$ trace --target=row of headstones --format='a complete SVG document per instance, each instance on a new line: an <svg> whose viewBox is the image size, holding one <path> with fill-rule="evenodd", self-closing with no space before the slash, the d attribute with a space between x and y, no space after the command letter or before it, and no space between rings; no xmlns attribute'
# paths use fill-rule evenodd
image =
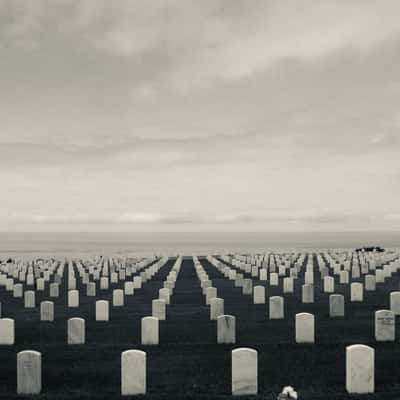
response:
<svg viewBox="0 0 400 400"><path fill-rule="evenodd" d="M76 285L74 281L74 269L73 264L76 264L79 271L83 268L80 260L59 262L53 261L49 268L49 264L41 265L35 267L35 264L32 260L32 265L28 267L23 264L7 264L2 270L6 275L0 274L0 284L7 285L9 290L12 290L13 280L16 279L27 284L27 286L35 286L36 282L36 290L42 291L45 290L45 283L50 281L52 276L54 275L54 282L61 284L65 264L67 264L69 281L70 289L74 289ZM105 269L110 265L110 270L114 268L118 269L123 266L127 266L125 261L123 265L121 262L115 261L111 258L110 260L101 261ZM135 260L135 268L128 266L131 270L135 270L136 267L140 269L148 262L145 258L140 260ZM155 261L154 257L149 261ZM8 275L12 278L7 278Z"/></svg>
<svg viewBox="0 0 400 400"><path fill-rule="evenodd" d="M208 261L223 273L225 277L235 281L235 287L242 287L243 294L252 294L253 288L252 279L249 278L245 279L243 275L225 265L224 265L213 257L208 256ZM364 286L366 291L376 291L376 279L374 275L365 275L365 285L359 282L352 282L350 285L350 301L355 302L363 301L364 295ZM334 293L335 289L335 282L334 277L328 276L323 277L323 293ZM305 283L303 286L303 291L309 292L310 290L314 291L313 285L314 283L314 279L312 271L307 271L305 274ZM283 277L283 293L294 293L294 281L295 277ZM277 273L270 273L270 286L279 286L279 277ZM348 271L341 271L340 283L349 283L348 275ZM260 280L263 281L267 280L267 276L265 270L260 270ZM262 298L263 286L254 287ZM378 282L384 282L384 278Z"/></svg>
<svg viewBox="0 0 400 400"><path fill-rule="evenodd" d="M375 389L375 350L368 346L358 344L346 347L346 390L352 394L374 393ZM258 353L255 349L247 348L238 348L231 351L231 389L232 395L258 395ZM121 394L125 396L146 394L146 372L147 366L146 353L140 350L128 350L121 353ZM28 350L17 353L17 394L22 395L35 395L42 393L42 357L40 352Z"/></svg>
<svg viewBox="0 0 400 400"><path fill-rule="evenodd" d="M105 300L97 300L96 303L95 315L96 321L109 321L109 302ZM167 260L165 258L147 268L146 275L146 279L151 279L159 270L163 266ZM124 305L124 291L121 289L115 289L113 292L113 305L122 306ZM168 305L169 301L169 290L164 288L159 290L159 298L165 301ZM157 310L158 308L162 309L162 304L157 303ZM117 292L117 299L115 299L115 292ZM139 284L141 285L142 280Z"/></svg>
<svg viewBox="0 0 400 400"><path fill-rule="evenodd" d="M400 263L398 255L392 255L386 259L386 264L383 262L379 263L379 267L383 265L383 269L376 269L376 264L361 264L361 270L359 264L350 265L350 262L336 263L330 258L331 264L327 264L321 255L317 255L317 264L322 278L330 273L330 269L334 274L341 275L342 283L349 283L349 272L352 272L352 278L360 278L361 274L367 274L371 271L374 271L378 283L383 282L385 278L389 277L394 273L398 271L400 267ZM260 280L267 280L268 273L278 273L279 276L286 276L288 272L290 276L296 277L302 268L306 256L300 257L298 261L289 263L284 263L278 266L278 272L276 270L276 264L273 264L268 267L262 263L252 263L246 258L238 256L222 256L221 258L226 262L234 266L247 273L251 273L251 277L259 277ZM308 255L306 269L307 274L306 279L310 281L305 283L313 283L313 275L314 265L312 256ZM272 275L270 279L275 280L276 275Z"/></svg>
<svg viewBox="0 0 400 400"><path fill-rule="evenodd" d="M169 259L165 258L160 260L155 264L151 264L148 268L144 270L144 276L135 276L133 280L124 284L124 289L113 289L113 307L119 307L124 306L124 297L125 295L129 296L134 294L134 289L140 289L143 283L151 279L166 262ZM76 289L68 290L67 299L67 306L71 308L75 308L79 307L79 302L80 292ZM23 293L24 301L24 308L36 308L35 291L32 290L28 290ZM96 297L96 288L95 283L91 282L87 284L86 295L90 297ZM59 297L59 283L50 283L50 297ZM43 302L45 308L50 307L49 302ZM14 297L22 297L23 294L16 296L14 291Z"/></svg>
<svg viewBox="0 0 400 400"><path fill-rule="evenodd" d="M159 345L159 319L151 316L141 318L141 345ZM85 323L85 319L76 317L67 320L67 344L72 345L85 344L86 332ZM13 319L5 318L0 318L0 345L15 345L15 324Z"/></svg>
<svg viewBox="0 0 400 400"><path fill-rule="evenodd" d="M346 390L352 394L358 394L373 393L375 389L374 380L374 349L368 346L362 345L354 345L346 347ZM256 350L245 348L232 350L232 395L256 395L258 392L258 355Z"/></svg>
<svg viewBox="0 0 400 400"><path fill-rule="evenodd" d="M331 271L328 267L324 266L321 261L319 264L319 270L323 280L331 272L340 277L340 283L350 283L350 271L352 279L357 279L361 277L361 273L367 274L366 282L371 287L375 286L374 279L379 283L383 283L387 277L389 278L400 269L400 262L396 256L395 259L391 261L381 269L372 268L373 274L369 274L368 266L360 272L359 266L355 266L350 270L350 266L345 265L343 271L340 264L335 264ZM238 268L244 272L250 273L252 277L257 278L264 281L268 280L268 272L270 276L270 284L276 287L279 283L279 277L284 277L289 273L290 277L296 278L302 267L302 263L295 263L293 267L285 265L280 265L277 273L275 269L260 268L260 266L244 263L231 257L223 256L221 258L226 262ZM305 283L314 283L314 265L312 259L307 259L305 278Z"/></svg>
<svg viewBox="0 0 400 400"><path fill-rule="evenodd" d="M350 251L342 253L337 253L329 251L330 252L324 252L324 257L330 265L341 264L348 270L350 266L357 265L363 267L366 263L370 269L374 269L383 265L390 262L398 256L398 252L393 252L393 251L381 253L371 252L373 253L366 253L354 251Z"/></svg>
<svg viewBox="0 0 400 400"><path fill-rule="evenodd" d="M159 299L153 300L153 316L149 317L143 317L141 320L141 341L142 345L159 345L159 320L165 319L165 300ZM376 341L380 342L395 341L395 314L389 310L379 310L375 312L375 337ZM296 343L315 343L315 318L313 314L303 312L295 315L295 339ZM215 316L211 314L211 319L217 320L217 343L231 344L236 342L236 324L235 317L230 315L224 315L223 313ZM67 344L85 344L85 320L82 318L69 318L67 324ZM0 345L13 345L15 341L15 325L13 319L5 318L0 319ZM161 314L160 318L154 316Z"/></svg>
<svg viewBox="0 0 400 400"><path fill-rule="evenodd" d="M143 317L141 321L141 343L144 345L155 345L159 344L159 320L166 320L166 304L170 304L170 296L174 287L164 287L159 290L159 298L152 301L152 317ZM67 325L67 340L68 344L85 344L85 320L82 318L69 318ZM9 345L13 345L15 340L15 326L14 319L4 318L0 320L0 344ZM96 321L109 321L109 302L105 300L97 300L95 308ZM49 301L43 301L40 308L42 321L54 321L54 303ZM181 267L182 259L178 258L168 275L165 283L174 285ZM123 305L123 297L118 297L117 303L114 298L114 305ZM154 272L161 267L162 263L154 267ZM118 294L123 296L122 289Z"/></svg>
<svg viewBox="0 0 400 400"><path fill-rule="evenodd" d="M73 278L74 262L80 270L82 267L81 260L65 260L60 262L55 260L35 262L35 259L30 262L26 263L8 263L2 266L0 277L0 285L8 286L8 290L12 290L12 281L15 279L25 283L28 286L36 286L36 290L41 291L45 290L45 286L46 282L50 282L52 276L54 275L54 282L61 284L65 264L67 264L68 272L68 277ZM119 261L115 261L111 258L110 260L101 261L103 264L109 266L122 265ZM141 260L137 262L139 266L145 261Z"/></svg>
<svg viewBox="0 0 400 400"><path fill-rule="evenodd" d="M391 310L378 310L375 314L375 337L377 341L395 341L395 315L400 315L400 292L392 292L390 295L390 306ZM306 313L296 314L296 342L314 342L314 315ZM273 296L269 298L269 319L284 319L284 298L280 296ZM331 318L340 317L344 317L344 296L339 294L332 294L329 298L329 314ZM217 296L217 289L210 286L210 282L204 274L199 260L194 258L195 268L201 272L199 279L203 279L202 283L202 287L206 287L205 291L207 304L212 304L213 298ZM255 286L253 293L253 300L254 304L265 304L265 287L261 286ZM302 299L303 303L310 303L314 302L314 296L313 285L305 284L303 287ZM362 284L358 283L352 283L351 297L352 301L363 301ZM220 262L210 257L209 260L216 268L221 268ZM226 271L224 267L223 269L226 276Z"/></svg>
<svg viewBox="0 0 400 400"><path fill-rule="evenodd" d="M101 290L108 290L110 284L117 284L121 281L123 282L128 278L132 277L133 274L140 273L139 276L134 277L134 280L139 278L143 281L147 281L148 277L146 273L146 268L152 265L158 258L155 257L147 259L142 259L134 264L127 265L126 262L117 264L111 260L105 263L101 266L97 268L93 265L84 266L80 261L76 263L79 276L83 284L87 285L87 290L92 293L96 291L96 282L99 281ZM75 271L72 267L69 271L70 276L69 281L75 287ZM165 256L162 260L158 259L158 262L162 262L164 264L169 258ZM95 293L90 295L95 296Z"/></svg>
<svg viewBox="0 0 400 400"><path fill-rule="evenodd" d="M274 253L267 253L269 254L247 255L237 254L233 254L231 257L237 260L237 262L243 265L257 266L260 268L275 270L278 266L283 265L296 265L296 263L302 264L306 255L299 253L284 254Z"/></svg>
<svg viewBox="0 0 400 400"><path fill-rule="evenodd" d="M245 265L241 265L228 257L222 256L223 263L211 256L209 256L208 261L223 273L225 277L235 281L235 287L243 287L243 294L251 294L252 292L253 279L249 278L244 278L245 274L251 274L251 277L261 281L269 281L269 286L279 286L279 280L281 276L283 279L283 293L294 293L294 282L302 268L302 262L296 263L294 267L289 270L289 276L286 277L288 271L287 271L285 266L279 266L279 272L270 272L265 268L260 268L256 266ZM236 269L230 268L228 263Z"/></svg>
<svg viewBox="0 0 400 400"><path fill-rule="evenodd" d="M303 260L303 262L305 257L312 259L315 254L318 263L321 267L325 264L325 260L329 265L333 266L337 264L343 265L344 268L349 270L352 265L358 265L363 266L367 264L373 269L381 266L386 263L390 262L399 255L395 252L375 253L366 253L354 251L337 252L330 250L331 251L320 253L285 253L281 254L277 253L260 254L252 255L233 254L233 257L244 263L255 265L265 268L270 266L285 265L295 265L296 261Z"/></svg>
<svg viewBox="0 0 400 400"><path fill-rule="evenodd" d="M171 270L168 274L166 278L163 283L163 287L159 289L159 294L158 299L152 299L152 316L156 317L160 320L166 320L166 306L170 304L171 298L173 294L178 276L181 269L182 261L182 257L178 256Z"/></svg>
<svg viewBox="0 0 400 400"><path fill-rule="evenodd" d="M61 261L52 260L45 264L35 265L34 261L26 263L8 263L4 265L0 268L0 285L5 285L5 280L9 278L15 279L25 283L29 285L33 286L35 282L35 279L41 279L46 282L50 282L51 276L59 271L63 271L65 262Z"/></svg>
<svg viewBox="0 0 400 400"><path fill-rule="evenodd" d="M193 261L198 279L199 279L202 292L205 297L206 304L210 306L210 320L216 320L219 316L224 315L224 299L217 297L217 289L212 286L212 282L207 273L204 269L199 260L197 256L193 256Z"/></svg>
<svg viewBox="0 0 400 400"><path fill-rule="evenodd" d="M257 264L256 265L236 259L235 257L221 256L221 259L226 263L230 264L238 270L244 273L250 274L254 278L259 278L261 273L263 280L267 280L268 273L269 274L274 277L276 276L270 274L275 274L279 276L286 276L289 272L290 276L299 273L303 265L304 260L305 259L301 258L292 264L282 264L278 266L275 264L268 266L261 266Z"/></svg>
<svg viewBox="0 0 400 400"><path fill-rule="evenodd" d="M217 288L212 286L212 282L196 256L194 256L193 260L198 278L205 298L206 304L210 306L210 320L217 320L219 316L224 316L224 299L217 297ZM284 298L279 296L273 296L269 298L269 319L284 319ZM227 318L226 325L233 320ZM264 303L265 301L265 291L264 293ZM221 320L221 326L224 326ZM265 290L264 287L259 287L261 288Z"/></svg>
<svg viewBox="0 0 400 400"><path fill-rule="evenodd" d="M35 296L31 293L37 291L42 293L45 289L46 282L50 281L51 276L49 273L48 276L37 278L35 290L29 290L24 292L24 287L23 283L15 283L13 278L7 278L6 275L2 275L2 279L0 281L0 285L4 285L7 291L13 291L13 298L22 298L28 292L27 298L26 300L29 304L27 308L32 308L32 298ZM63 266L55 272L54 282L49 284L49 288L50 292L49 295L51 298L55 298L59 297L59 287L62 282ZM69 276L69 289L74 290L76 289L76 280L73 272L68 272ZM87 289L87 296L95 296L95 285L90 285ZM27 275L33 279L28 279L27 286L33 286L35 283L33 275ZM143 280L143 277L135 277L133 285L137 286L141 284L138 282ZM102 289L108 289L108 282L107 284L103 281ZM141 262L140 267L144 268L146 262L145 260ZM68 267L69 271L73 271L72 262ZM155 261L152 258L147 264ZM72 295L74 298L76 295ZM73 299L72 303L74 303Z"/></svg>
<svg viewBox="0 0 400 400"><path fill-rule="evenodd" d="M242 295L253 295L254 303L257 304L265 303L265 296L266 290L264 286L258 285L253 287L253 280L250 278L244 278L244 275L231 268L230 267L211 256L208 256L207 258L209 262L223 274L225 278L234 281L234 287L242 287ZM294 293L294 279L291 277L285 277L283 281L283 293ZM278 286L278 280L271 279L270 286ZM272 273L273 277L278 277L276 273Z"/></svg>
<svg viewBox="0 0 400 400"><path fill-rule="evenodd" d="M77 266L78 274L83 284L87 284L91 282L90 278L92 278L94 283L100 280L100 289L108 290L109 286L109 282L113 283L117 283L131 277L135 273L140 272L140 276L143 282L144 281L149 278L146 273L152 265L162 262L162 260L152 257L153 258L143 259L132 266L132 265L127 266L122 264L115 264L112 260L104 264L96 270L92 264L87 268L79 261L74 262ZM67 274L68 278L68 289L73 290L77 288L77 279L73 263L68 264L68 270ZM163 258L163 262L165 263L167 258ZM94 291L96 286L94 285Z"/></svg>
<svg viewBox="0 0 400 400"><path fill-rule="evenodd" d="M61 284L64 271L64 264L61 263L53 269L44 271L43 273L39 272L38 274L30 273L26 275L16 269L11 271L8 267L8 271L0 275L0 286L5 287L6 291L13 292L13 297L22 297L22 294L24 286L35 288L38 291L44 291L47 283L53 279L53 283L49 283L52 285Z"/></svg>

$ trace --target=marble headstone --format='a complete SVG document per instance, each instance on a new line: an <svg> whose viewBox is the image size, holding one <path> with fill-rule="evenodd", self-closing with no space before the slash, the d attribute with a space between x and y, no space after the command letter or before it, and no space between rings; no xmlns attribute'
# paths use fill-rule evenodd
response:
<svg viewBox="0 0 400 400"><path fill-rule="evenodd" d="M236 324L235 317L231 315L221 315L217 317L217 344L235 344L236 340Z"/></svg>
<svg viewBox="0 0 400 400"><path fill-rule="evenodd" d="M124 291L121 289L117 289L113 290L113 306L116 307L120 307L124 306Z"/></svg>
<svg viewBox="0 0 400 400"><path fill-rule="evenodd" d="M40 303L40 320L43 321L54 321L54 303L51 301L44 301Z"/></svg>
<svg viewBox="0 0 400 400"><path fill-rule="evenodd" d="M220 298L212 298L210 302L210 319L212 320L216 320L218 316L223 315L224 313L224 299Z"/></svg>
<svg viewBox="0 0 400 400"><path fill-rule="evenodd" d="M284 317L284 298L280 296L273 296L269 298L269 319L283 319Z"/></svg>
<svg viewBox="0 0 400 400"><path fill-rule="evenodd" d="M96 303L95 307L96 321L108 321L109 319L109 302L105 300L97 300Z"/></svg>
<svg viewBox="0 0 400 400"><path fill-rule="evenodd" d="M390 308L392 312L396 315L400 315L400 291L395 291L390 293Z"/></svg>
<svg viewBox="0 0 400 400"><path fill-rule="evenodd" d="M30 350L26 350L18 353L17 356L17 393L20 395L27 395L40 394L41 390L42 382L42 376L41 353L36 351Z"/></svg>
<svg viewBox="0 0 400 400"><path fill-rule="evenodd" d="M374 389L375 361L374 349L365 345L357 344L346 347L346 389L348 393L355 394L360 394L373 393Z"/></svg>
<svg viewBox="0 0 400 400"><path fill-rule="evenodd" d="M258 355L256 350L248 348L238 348L232 351L232 395L255 395L258 391Z"/></svg>
<svg viewBox="0 0 400 400"><path fill-rule="evenodd" d="M13 345L15 341L15 327L14 320L9 318L0 318L0 345Z"/></svg>
<svg viewBox="0 0 400 400"><path fill-rule="evenodd" d="M306 303L305 304L314 302L314 288L313 284L304 284L302 287L302 303Z"/></svg>
<svg viewBox="0 0 400 400"><path fill-rule="evenodd" d="M72 318L68 319L68 329L67 340L68 344L72 345L77 344L85 344L85 320L82 318Z"/></svg>
<svg viewBox="0 0 400 400"><path fill-rule="evenodd" d="M253 291L253 303L256 304L265 304L265 287L263 286L254 286Z"/></svg>
<svg viewBox="0 0 400 400"><path fill-rule="evenodd" d="M35 292L30 290L24 292L24 307L27 308L35 308Z"/></svg>
<svg viewBox="0 0 400 400"><path fill-rule="evenodd" d="M376 341L395 341L395 315L392 311L388 310L379 310L375 312L375 337Z"/></svg>
<svg viewBox="0 0 400 400"><path fill-rule="evenodd" d="M121 353L121 393L123 396L136 395L142 395L146 394L146 353L142 351L138 350L128 350Z"/></svg>
<svg viewBox="0 0 400 400"><path fill-rule="evenodd" d="M160 299L156 299L152 300L152 316L157 318L160 320L165 320L166 318L166 303L164 300Z"/></svg>
<svg viewBox="0 0 400 400"><path fill-rule="evenodd" d="M141 341L142 345L158 345L159 343L159 322L158 318L154 317L144 317L141 321Z"/></svg>
<svg viewBox="0 0 400 400"><path fill-rule="evenodd" d="M344 296L339 294L333 294L329 296L329 314L331 318L340 317L344 317Z"/></svg>
<svg viewBox="0 0 400 400"><path fill-rule="evenodd" d="M296 343L314 343L315 339L315 322L314 315L309 313L298 313L295 317L295 329Z"/></svg>

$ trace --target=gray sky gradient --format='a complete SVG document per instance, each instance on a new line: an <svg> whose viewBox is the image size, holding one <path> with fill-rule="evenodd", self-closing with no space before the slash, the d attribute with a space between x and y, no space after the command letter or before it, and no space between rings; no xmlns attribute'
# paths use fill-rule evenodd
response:
<svg viewBox="0 0 400 400"><path fill-rule="evenodd" d="M400 230L400 2L396 0L302 1L219 0L185 1L0 0L0 230L54 231L169 231L293 231Z"/></svg>

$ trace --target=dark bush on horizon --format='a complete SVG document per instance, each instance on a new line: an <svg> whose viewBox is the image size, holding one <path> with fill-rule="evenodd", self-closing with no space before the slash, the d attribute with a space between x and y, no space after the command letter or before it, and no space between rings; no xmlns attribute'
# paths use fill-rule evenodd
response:
<svg viewBox="0 0 400 400"><path fill-rule="evenodd" d="M383 252L386 250L379 246L365 246L361 248L358 248L354 251L361 252Z"/></svg>

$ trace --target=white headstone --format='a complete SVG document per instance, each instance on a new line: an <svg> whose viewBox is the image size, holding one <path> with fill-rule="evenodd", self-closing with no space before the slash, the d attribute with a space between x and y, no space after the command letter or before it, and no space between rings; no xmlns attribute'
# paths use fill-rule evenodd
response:
<svg viewBox="0 0 400 400"><path fill-rule="evenodd" d="M284 317L284 298L280 296L273 296L269 298L269 319L283 319Z"/></svg>
<svg viewBox="0 0 400 400"><path fill-rule="evenodd" d="M209 287L207 288L206 289L206 304L209 305L212 298L216 298L217 296L217 289L214 287Z"/></svg>
<svg viewBox="0 0 400 400"><path fill-rule="evenodd" d="M109 288L109 281L108 277L105 276L100 278L100 290L108 290Z"/></svg>
<svg viewBox="0 0 400 400"><path fill-rule="evenodd" d="M376 283L375 276L373 275L365 275L365 290L368 291L375 291L376 289Z"/></svg>
<svg viewBox="0 0 400 400"><path fill-rule="evenodd" d="M73 344L85 344L85 320L82 318L72 318L68 319L68 329L67 340L68 344L72 345Z"/></svg>
<svg viewBox="0 0 400 400"><path fill-rule="evenodd" d="M121 289L117 289L113 290L113 306L115 307L119 307L124 306L124 291Z"/></svg>
<svg viewBox="0 0 400 400"><path fill-rule="evenodd" d="M344 317L344 296L339 294L333 294L329 296L329 314L331 318L340 317Z"/></svg>
<svg viewBox="0 0 400 400"><path fill-rule="evenodd" d="M170 304L170 292L168 288L163 288L159 289L159 299L165 300L166 304Z"/></svg>
<svg viewBox="0 0 400 400"><path fill-rule="evenodd" d="M51 283L50 284L50 297L52 298L59 297L59 284L55 282Z"/></svg>
<svg viewBox="0 0 400 400"><path fill-rule="evenodd" d="M139 395L146 394L146 353L142 351L138 350L128 350L121 353L121 393L123 396L132 395Z"/></svg>
<svg viewBox="0 0 400 400"><path fill-rule="evenodd" d="M283 293L293 293L294 291L294 281L293 277L286 277L284 278L283 279Z"/></svg>
<svg viewBox="0 0 400 400"><path fill-rule="evenodd" d="M108 321L109 319L109 302L105 300L99 300L97 301L96 302L95 311L96 317L96 321Z"/></svg>
<svg viewBox="0 0 400 400"><path fill-rule="evenodd" d="M270 272L270 286L278 286L279 284L279 277L277 273L276 272L272 272L271 274Z"/></svg>
<svg viewBox="0 0 400 400"><path fill-rule="evenodd" d="M309 313L299 313L295 315L295 319L296 343L314 343L315 339L315 324L314 315Z"/></svg>
<svg viewBox="0 0 400 400"><path fill-rule="evenodd" d="M358 282L354 282L350 284L351 294L351 302L362 302L363 300L363 284Z"/></svg>
<svg viewBox="0 0 400 400"><path fill-rule="evenodd" d="M217 317L217 344L235 344L236 340L236 324L235 317L231 315L221 315Z"/></svg>
<svg viewBox="0 0 400 400"><path fill-rule="evenodd" d="M158 345L159 343L159 322L158 318L154 317L145 317L141 319L141 341L142 345Z"/></svg>
<svg viewBox="0 0 400 400"><path fill-rule="evenodd" d="M376 283L384 283L385 281L385 276L383 270L379 269L378 269L375 271Z"/></svg>
<svg viewBox="0 0 400 400"><path fill-rule="evenodd" d="M77 290L69 290L68 293L68 307L73 308L79 307L79 291Z"/></svg>
<svg viewBox="0 0 400 400"><path fill-rule="evenodd" d="M368 346L357 344L346 347L346 389L348 393L360 394L373 393L374 389L375 361L374 349Z"/></svg>
<svg viewBox="0 0 400 400"><path fill-rule="evenodd" d="M339 274L339 283L342 284L348 284L349 282L349 272L346 270L341 270Z"/></svg>
<svg viewBox="0 0 400 400"><path fill-rule="evenodd" d="M118 274L116 272L112 272L114 273L111 273L110 279L111 283L118 283Z"/></svg>
<svg viewBox="0 0 400 400"><path fill-rule="evenodd" d="M254 286L253 291L253 303L256 304L265 304L265 287L263 286Z"/></svg>
<svg viewBox="0 0 400 400"><path fill-rule="evenodd" d="M333 293L334 291L334 278L330 276L325 276L324 279L324 292L327 293Z"/></svg>
<svg viewBox="0 0 400 400"><path fill-rule="evenodd" d="M125 295L132 296L130 295L134 295L134 287L133 282L129 281L124 283L124 289Z"/></svg>
<svg viewBox="0 0 400 400"><path fill-rule="evenodd" d="M95 297L96 295L96 283L94 282L88 282L86 286L86 295L89 297Z"/></svg>
<svg viewBox="0 0 400 400"><path fill-rule="evenodd" d="M36 290L39 291L44 291L45 289L45 280L42 278L38 278L36 282Z"/></svg>
<svg viewBox="0 0 400 400"><path fill-rule="evenodd" d="M304 284L302 287L302 303L314 303L314 288L313 284Z"/></svg>
<svg viewBox="0 0 400 400"><path fill-rule="evenodd" d="M23 285L20 283L18 283L14 285L13 290L13 297L16 298L22 298L23 296Z"/></svg>
<svg viewBox="0 0 400 400"><path fill-rule="evenodd" d="M152 300L152 316L157 318L160 320L165 320L166 318L166 303L164 300L160 299L156 299Z"/></svg>
<svg viewBox="0 0 400 400"><path fill-rule="evenodd" d="M260 269L259 272L259 277L260 281L267 281L268 277L268 271L265 269Z"/></svg>
<svg viewBox="0 0 400 400"><path fill-rule="evenodd" d="M13 345L15 341L15 327L14 320L9 318L0 318L0 345Z"/></svg>
<svg viewBox="0 0 400 400"><path fill-rule="evenodd" d="M242 292L243 295L252 295L253 291L253 283L251 279L244 279L243 283Z"/></svg>
<svg viewBox="0 0 400 400"><path fill-rule="evenodd" d="M135 276L133 280L134 288L136 289L140 289L142 286L142 278L139 276Z"/></svg>
<svg viewBox="0 0 400 400"><path fill-rule="evenodd" d="M314 275L312 270L310 270L305 272L305 284L314 284Z"/></svg>
<svg viewBox="0 0 400 400"><path fill-rule="evenodd" d="M400 315L400 291L390 292L390 308L392 312L396 315Z"/></svg>
<svg viewBox="0 0 400 400"><path fill-rule="evenodd" d="M389 310L379 310L375 312L375 337L376 341L395 341L395 316L393 312Z"/></svg>
<svg viewBox="0 0 400 400"><path fill-rule="evenodd" d="M30 290L24 292L24 307L27 308L35 308L35 292Z"/></svg>
<svg viewBox="0 0 400 400"><path fill-rule="evenodd" d="M224 300L221 298L212 298L210 302L210 319L212 320L216 320L218 316L223 315L224 313Z"/></svg>
<svg viewBox="0 0 400 400"><path fill-rule="evenodd" d="M43 321L54 321L54 303L51 301L44 301L40 303L40 320Z"/></svg>
<svg viewBox="0 0 400 400"><path fill-rule="evenodd" d="M28 350L18 352L17 357L17 393L20 395L27 395L40 394L42 382L41 381L42 375L41 368L42 370L41 359L41 353L36 351Z"/></svg>
<svg viewBox="0 0 400 400"><path fill-rule="evenodd" d="M258 391L258 356L256 350L248 348L239 348L232 351L232 395L255 395Z"/></svg>

